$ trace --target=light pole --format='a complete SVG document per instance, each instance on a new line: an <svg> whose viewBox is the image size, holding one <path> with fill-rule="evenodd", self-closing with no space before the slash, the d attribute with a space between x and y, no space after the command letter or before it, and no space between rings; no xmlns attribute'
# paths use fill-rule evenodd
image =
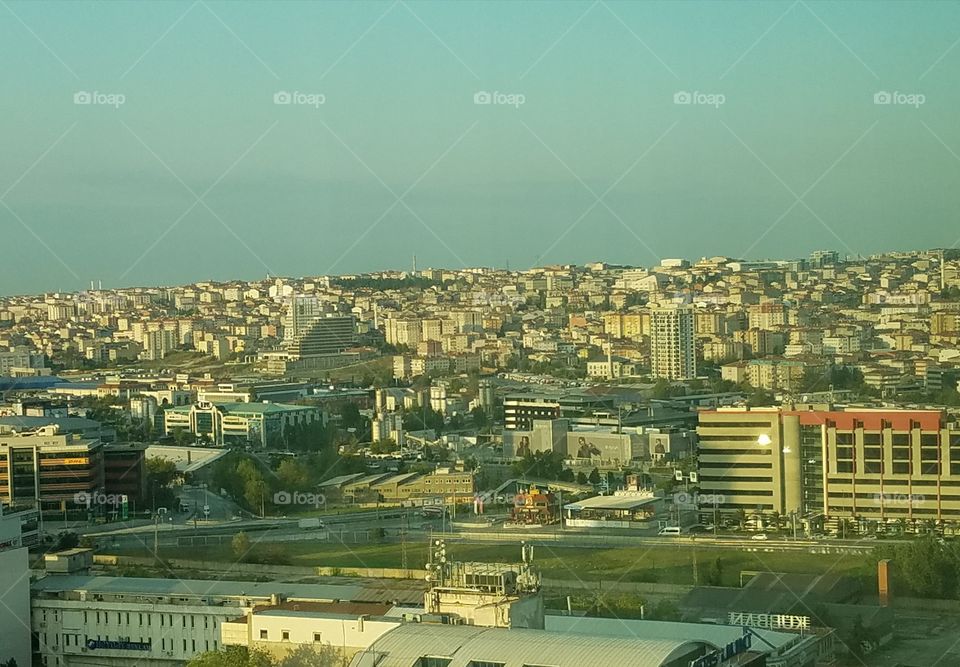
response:
<svg viewBox="0 0 960 667"><path fill-rule="evenodd" d="M167 511L167 507L158 507L154 514L155 523L154 538L154 550L155 560L159 560L158 551L158 537L160 517L166 515Z"/></svg>

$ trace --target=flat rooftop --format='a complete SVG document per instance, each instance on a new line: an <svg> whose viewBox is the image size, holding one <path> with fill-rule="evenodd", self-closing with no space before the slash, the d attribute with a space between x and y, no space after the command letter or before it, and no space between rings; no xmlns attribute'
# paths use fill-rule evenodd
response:
<svg viewBox="0 0 960 667"><path fill-rule="evenodd" d="M52 575L38 580L31 585L33 592L47 592L51 593L75 591L113 595L146 595L182 597L201 596L215 596L231 598L249 597L269 599L271 595L281 595L291 599L316 600L355 600L363 593L364 586L351 584L308 584L273 582L200 580L74 575Z"/></svg>
<svg viewBox="0 0 960 667"><path fill-rule="evenodd" d="M564 508L573 510L594 509L629 510L635 509L655 502L662 499L654 497L630 496L620 496L613 495L609 496L596 496L572 503L564 505Z"/></svg>

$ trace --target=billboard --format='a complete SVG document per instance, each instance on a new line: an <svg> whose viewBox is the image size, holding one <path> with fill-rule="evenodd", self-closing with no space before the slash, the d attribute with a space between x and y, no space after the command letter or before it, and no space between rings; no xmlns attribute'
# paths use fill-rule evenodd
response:
<svg viewBox="0 0 960 667"><path fill-rule="evenodd" d="M587 459L592 461L615 462L627 462L640 454L634 452L634 438L629 434L623 434L603 432L573 432L567 433L566 454L568 458L581 459Z"/></svg>

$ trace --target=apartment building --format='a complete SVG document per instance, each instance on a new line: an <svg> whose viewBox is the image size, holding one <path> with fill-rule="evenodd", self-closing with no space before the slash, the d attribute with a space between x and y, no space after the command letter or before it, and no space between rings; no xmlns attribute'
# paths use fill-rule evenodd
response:
<svg viewBox="0 0 960 667"><path fill-rule="evenodd" d="M842 409L812 409L752 408L719 409L699 413L699 466L701 493L723 495L722 510L803 515L873 522L921 521L960 522L960 424L941 410Z"/></svg>
<svg viewBox="0 0 960 667"><path fill-rule="evenodd" d="M650 345L650 360L651 372L654 377L675 380L694 379L696 375L694 327L694 312L692 307L686 306L665 307L651 310Z"/></svg>
<svg viewBox="0 0 960 667"><path fill-rule="evenodd" d="M5 351L0 351L0 376L8 376L22 374L26 371L41 369L45 366L43 353L37 353L25 346L15 346Z"/></svg>
<svg viewBox="0 0 960 667"><path fill-rule="evenodd" d="M353 316L326 316L312 319L307 323L298 326L295 333L284 341L285 350L291 359L296 360L322 355L335 354L343 351L356 345L356 325Z"/></svg>

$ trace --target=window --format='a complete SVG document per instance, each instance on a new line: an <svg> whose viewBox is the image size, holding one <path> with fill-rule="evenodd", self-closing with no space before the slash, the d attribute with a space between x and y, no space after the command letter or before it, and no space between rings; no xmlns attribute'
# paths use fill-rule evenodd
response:
<svg viewBox="0 0 960 667"><path fill-rule="evenodd" d="M852 473L854 470L853 461L837 461L837 473Z"/></svg>
<svg viewBox="0 0 960 667"><path fill-rule="evenodd" d="M289 641L290 639L290 631L288 630L281 630L281 639L284 641Z"/></svg>
<svg viewBox="0 0 960 667"><path fill-rule="evenodd" d="M502 662L490 661L476 660L472 660L468 663L468 667L506 667L506 663Z"/></svg>
<svg viewBox="0 0 960 667"><path fill-rule="evenodd" d="M882 441L882 437L880 433L864 433L863 439L864 445L869 445L876 446L881 445Z"/></svg>
<svg viewBox="0 0 960 667"><path fill-rule="evenodd" d="M265 629L261 629L259 633L260 637L260 639L264 639L264 640L268 639L268 631Z"/></svg>
<svg viewBox="0 0 960 667"><path fill-rule="evenodd" d="M416 667L446 667L451 664L452 660L451 658L439 657L424 656L419 658L416 664Z"/></svg>
<svg viewBox="0 0 960 667"><path fill-rule="evenodd" d="M317 632L313 632L313 642L316 643L320 643L322 640L322 633Z"/></svg>
<svg viewBox="0 0 960 667"><path fill-rule="evenodd" d="M893 462L893 474L910 474L910 462Z"/></svg>
<svg viewBox="0 0 960 667"><path fill-rule="evenodd" d="M938 434L934 433L923 433L920 438L921 440L921 446L937 446L939 443L939 439Z"/></svg>
<svg viewBox="0 0 960 667"><path fill-rule="evenodd" d="M892 444L895 446L908 446L910 443L910 438L909 434L905 433L894 433L892 436Z"/></svg>

